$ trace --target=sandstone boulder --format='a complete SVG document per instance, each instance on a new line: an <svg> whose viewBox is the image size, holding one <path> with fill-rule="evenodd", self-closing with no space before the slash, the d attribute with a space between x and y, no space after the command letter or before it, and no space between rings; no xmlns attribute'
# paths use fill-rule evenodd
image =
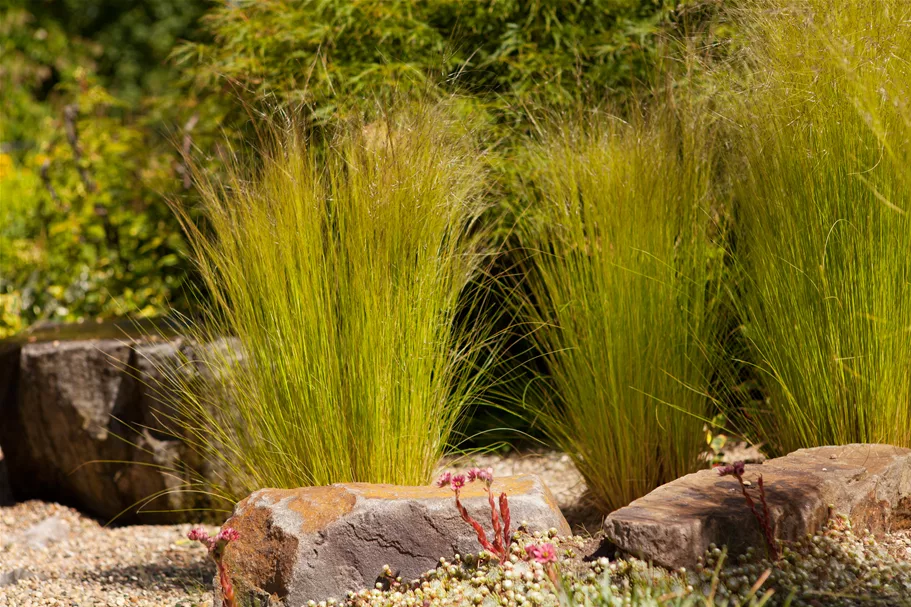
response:
<svg viewBox="0 0 911 607"><path fill-rule="evenodd" d="M849 516L854 526L874 533L911 527L911 450L881 444L854 444L799 450L784 457L768 460L761 464L747 464L744 479L752 483L748 489L756 500L756 478L762 473L776 538L791 541L818 530L826 521L831 511ZM692 567L711 543L728 546L730 555L740 554L751 546L761 549L765 544L760 528L746 505L736 477L719 477L713 470L704 470L683 477L660 487L629 505L610 514L603 524L609 539L624 551L666 567Z"/></svg>
<svg viewBox="0 0 911 607"><path fill-rule="evenodd" d="M343 597L346 591L372 587L386 564L404 578L415 578L437 565L440 558L481 551L473 529L460 518L455 508L453 494L448 488L377 485L355 483L287 490L267 489L257 491L238 504L232 517L224 524L240 531L240 539L228 545L225 558L238 590L240 602L277 598L282 604L296 607L309 601ZM518 476L495 480L493 489L508 494L514 529L523 520L531 530L557 529L562 534L569 534L569 528L547 487L536 476ZM490 515L486 495L478 484L468 485L462 494L465 507L490 532Z"/></svg>

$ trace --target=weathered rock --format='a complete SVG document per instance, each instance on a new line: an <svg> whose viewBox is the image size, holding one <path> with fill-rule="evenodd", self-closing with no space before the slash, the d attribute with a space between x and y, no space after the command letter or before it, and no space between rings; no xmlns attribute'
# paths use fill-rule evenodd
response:
<svg viewBox="0 0 911 607"><path fill-rule="evenodd" d="M152 343L139 343L134 346L135 356L134 373L138 382L136 404L138 417L142 425L158 440L172 440L182 434L179 411L175 410L173 404L178 397L168 376L178 373L186 361L193 358L192 347L181 337L166 342Z"/></svg>
<svg viewBox="0 0 911 607"><path fill-rule="evenodd" d="M122 521L157 522L181 521L193 514L179 511L201 506L198 493L180 491L191 480L201 478L203 467L164 416L155 413L167 406L159 402L157 385L162 367L185 360L184 341L137 341L124 338L38 341L0 344L0 440L12 492L17 499L42 498L70 504L107 520L122 514ZM137 511L137 507L155 495L159 496Z"/></svg>
<svg viewBox="0 0 911 607"><path fill-rule="evenodd" d="M274 595L286 605L298 607L307 601L343 597L346 591L372 587L386 564L404 578L415 578L438 564L439 558L481 551L474 530L461 519L455 508L452 492L447 488L360 484L355 483L290 490L266 489L255 492L237 505L234 514L225 524L240 531L240 539L228 545L225 557L243 604L246 598ZM508 494L514 530L520 521L527 521L530 531L557 528L562 535L571 531L546 486L536 476L516 476L496 480L492 489ZM464 506L490 532L490 513L486 495L479 484L469 484L462 493Z"/></svg>
<svg viewBox="0 0 911 607"><path fill-rule="evenodd" d="M111 513L111 507L123 506L114 479L118 465L110 462L126 461L129 456L129 445L116 437L131 435L124 422L129 413L125 406L134 398L135 384L127 371L130 360L131 347L116 340L54 342L23 345L20 357L19 398L21 434L31 458L30 467L35 471L28 482L46 490L52 488L77 498L88 511L105 516L115 516L120 510ZM10 460L10 470L16 464Z"/></svg>
<svg viewBox="0 0 911 607"><path fill-rule="evenodd" d="M21 344L11 341L0 342L0 447L4 454L3 464L6 469L8 500L17 497L21 490L18 488L30 483L35 474L26 441L23 436L23 428L18 399Z"/></svg>
<svg viewBox="0 0 911 607"><path fill-rule="evenodd" d="M749 489L758 505L757 476L762 475L777 539L791 541L818 530L826 521L831 511L849 516L854 526L875 533L911 527L911 450L881 444L854 444L799 450L786 456L747 466L744 478L753 484ZM624 551L666 567L692 567L711 543L727 546L731 555L743 553L750 546L762 549L764 542L762 532L746 504L735 477L719 477L713 470L704 470L683 477L660 487L607 517L603 525L608 538Z"/></svg>

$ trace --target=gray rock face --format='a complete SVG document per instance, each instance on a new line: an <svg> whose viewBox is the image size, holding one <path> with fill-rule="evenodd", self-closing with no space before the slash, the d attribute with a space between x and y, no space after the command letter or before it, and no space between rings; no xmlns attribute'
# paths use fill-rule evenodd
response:
<svg viewBox="0 0 911 607"><path fill-rule="evenodd" d="M285 605L298 607L308 601L343 597L346 591L372 587L386 563L404 578L415 578L437 565L440 558L481 551L474 530L461 519L455 507L453 495L448 488L375 485L356 483L288 490L268 489L257 491L238 504L232 517L224 524L239 530L240 539L228 545L225 556L241 605L247 599L264 600L272 594ZM513 530L524 520L531 531L555 528L563 535L571 532L546 485L536 476L518 476L495 480L493 490L508 493ZM477 483L463 489L462 500L468 511L491 534L489 508L486 495Z"/></svg>
<svg viewBox="0 0 911 607"><path fill-rule="evenodd" d="M165 396L157 386L162 367L179 363L188 346L178 338L167 342L129 341L122 339L103 339L7 344L0 350L0 441L12 493L17 499L40 498L67 503L107 520L122 514L122 522L178 522L194 514L175 511L198 506L199 494L179 491L203 472L180 437L178 426L159 413L173 414L159 401ZM153 496L160 495L137 511L138 506Z"/></svg>
<svg viewBox="0 0 911 607"><path fill-rule="evenodd" d="M123 419L130 413L126 408L135 394L135 384L127 373L131 348L111 339L94 342L56 342L25 345L21 350L19 403L23 435L37 475L32 480L77 495L85 508L90 512L114 516L107 507L118 495L115 478L117 464L92 462L129 460L128 445L115 437L129 434ZM10 462L12 472L16 463Z"/></svg>
<svg viewBox="0 0 911 607"><path fill-rule="evenodd" d="M776 539L791 541L818 530L827 520L831 510L849 516L854 526L874 533L911 527L911 450L881 444L855 444L802 449L783 457L747 465L744 479L751 482L750 492L758 508L757 476L762 473ZM603 524L608 538L624 551L666 567L692 567L710 544L727 545L732 556L743 553L750 545L760 550L765 545L760 527L747 507L736 477L720 477L712 470L703 470L671 482L609 515Z"/></svg>

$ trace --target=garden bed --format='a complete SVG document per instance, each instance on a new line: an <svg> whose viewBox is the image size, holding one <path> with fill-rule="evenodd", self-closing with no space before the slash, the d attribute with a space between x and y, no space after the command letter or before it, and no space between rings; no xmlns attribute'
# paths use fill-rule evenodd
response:
<svg viewBox="0 0 911 607"><path fill-rule="evenodd" d="M69 508L45 502L31 501L0 508L0 607L49 605L86 606L104 605L171 606L211 605L214 568L199 545L184 538L191 525L107 527ZM471 464L492 466L503 475L534 473L543 476L579 537L558 539L525 537L519 544L553 541L559 548L561 569L585 586L584 592L610 606L612 600L624 601L626 589L636 588L641 595L672 600L674 593L701 595L711 588L711 571L689 580L637 560L607 561L608 552L598 553L599 542L586 533L596 531L601 521L587 506L584 484L566 455L544 451L478 455L456 462L450 459L441 463L448 467ZM468 605L498 584L505 597L505 580L512 578L513 601L545 605L557 603L546 576L546 568L525 564L521 547L514 549L515 561L499 572L469 557L457 561L445 554L448 564L422 577L416 585L408 584L385 591L367 589L349 604L401 604L432 588L437 597ZM828 540L808 545L809 559L795 557L790 561L811 569L853 560L872 578L858 581L855 588L864 593L880 592L885 580L892 576L894 584L911 584L911 529L888 532L879 542L845 534L844 526ZM725 569L721 593L749 589L741 579L761 576L765 565L738 563L742 570ZM718 554L710 555L707 569L714 568ZM605 572L614 576L610 584L602 585ZM859 597L853 604L874 604ZM800 565L789 566L791 571L802 569Z"/></svg>

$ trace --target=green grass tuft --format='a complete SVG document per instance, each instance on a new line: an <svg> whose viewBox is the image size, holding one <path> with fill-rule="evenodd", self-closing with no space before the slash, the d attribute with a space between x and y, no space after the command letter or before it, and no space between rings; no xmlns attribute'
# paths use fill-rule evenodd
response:
<svg viewBox="0 0 911 607"><path fill-rule="evenodd" d="M470 136L458 132L443 106L399 113L368 125L349 125L321 144L310 144L299 129L271 130L256 169L235 165L226 180L200 179L206 227L197 226L178 208L203 277L215 303L206 322L196 326L198 340L209 341L222 334L237 337L206 349L201 362L217 380L200 389L189 376L171 372L169 380L177 389L186 433L224 478L219 491L236 498L261 487L296 487L352 481L418 484L428 481L464 410L476 398L482 373L468 373L484 340L480 326L463 327L458 319L472 315L459 308L459 296L484 264L483 233L475 223L482 209L483 170Z"/></svg>
<svg viewBox="0 0 911 607"><path fill-rule="evenodd" d="M740 14L753 70L731 116L740 128L743 162L733 170L737 243L734 256L741 281L735 296L751 355L766 392L766 401L749 408L739 422L776 455L816 445L874 442L911 446L911 104L911 6L903 0L862 0L835 3L822 0L784 1L754 1Z"/></svg>
<svg viewBox="0 0 911 607"><path fill-rule="evenodd" d="M701 428L708 409L708 391L716 355L713 312L721 252L711 243L711 151L694 128L673 129L672 116L662 123L630 125L610 116L596 115L583 123L558 127L530 150L535 171L528 183L529 206L518 223L519 237L528 253L523 269L527 281L514 301L547 370L547 376L533 383L524 400L550 439L573 458L600 508L606 512L621 507L660 485L698 468L704 440Z"/></svg>

